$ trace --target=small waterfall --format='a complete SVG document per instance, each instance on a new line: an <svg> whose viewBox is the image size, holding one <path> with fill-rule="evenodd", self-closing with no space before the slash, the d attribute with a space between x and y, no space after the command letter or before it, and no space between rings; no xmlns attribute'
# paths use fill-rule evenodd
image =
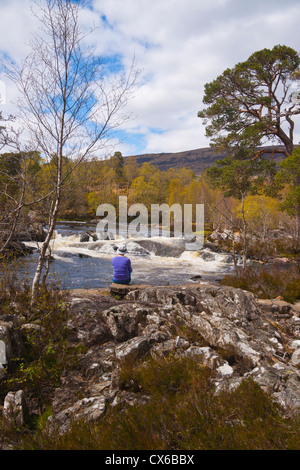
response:
<svg viewBox="0 0 300 470"><path fill-rule="evenodd" d="M162 237L119 238L102 240L95 236L93 230L81 225L76 228L57 227L51 242L51 252L52 256L51 271L62 278L66 288L88 288L108 286L112 278L112 266L111 261L120 243L126 243L128 252L127 256L131 259L133 270L132 282L137 284L144 283L152 285L176 285L188 282L199 282L219 278L226 273L233 272L233 260L231 254L212 251L207 246L198 251L187 251L184 238ZM34 270L37 254L36 250L30 259ZM37 247L35 242L30 246Z"/></svg>

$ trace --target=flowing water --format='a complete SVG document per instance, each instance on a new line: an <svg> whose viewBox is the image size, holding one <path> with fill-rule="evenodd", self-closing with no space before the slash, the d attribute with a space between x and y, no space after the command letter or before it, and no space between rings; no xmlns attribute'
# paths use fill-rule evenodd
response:
<svg viewBox="0 0 300 470"><path fill-rule="evenodd" d="M133 270L132 277L132 284L169 285L177 285L193 282L204 282L208 280L216 280L233 271L232 255L225 253L217 253L205 248L198 251L185 251L185 240L181 238L145 237L110 240L101 240L93 241L92 236L85 242L80 241L82 233L96 228L80 225L62 224L57 226L51 245L52 258L49 273L60 281L63 287L67 289L108 287L112 279L112 266L111 261L117 246L121 243L126 243L128 251L127 255L131 260ZM27 246L34 248L33 253L25 258L19 271L23 275L32 278L38 257L38 247L36 242L25 242Z"/></svg>

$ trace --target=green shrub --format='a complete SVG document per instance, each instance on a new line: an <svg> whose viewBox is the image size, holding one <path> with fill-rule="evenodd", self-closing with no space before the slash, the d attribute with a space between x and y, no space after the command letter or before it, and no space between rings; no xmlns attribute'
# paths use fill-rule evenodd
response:
<svg viewBox="0 0 300 470"><path fill-rule="evenodd" d="M227 275L221 280L221 284L234 287L239 288L253 292L260 298L275 298L279 296L286 301L292 303L300 299L300 276L297 266L290 267L289 271L279 269L279 268L275 266L269 270L263 268L258 270L256 270L249 268L239 276L233 275Z"/></svg>
<svg viewBox="0 0 300 470"><path fill-rule="evenodd" d="M0 383L0 396L4 397L8 391L23 389L26 394L33 397L38 402L40 410L44 409L48 404L54 389L59 383L62 372L78 366L78 348L70 347L67 342L67 324L69 313L67 302L67 294L54 284L41 285L36 301L31 305L30 289L24 288L19 290L14 298L10 298L10 294L0 302L0 312L18 314L22 338L25 350L21 357L14 357L5 378ZM32 326L28 328L21 327L29 321Z"/></svg>

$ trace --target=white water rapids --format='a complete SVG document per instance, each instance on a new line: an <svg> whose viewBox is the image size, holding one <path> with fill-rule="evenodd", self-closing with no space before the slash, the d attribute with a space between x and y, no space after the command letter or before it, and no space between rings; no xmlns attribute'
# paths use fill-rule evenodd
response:
<svg viewBox="0 0 300 470"><path fill-rule="evenodd" d="M112 277L112 268L111 261L117 246L121 243L125 243L128 251L127 255L131 260L133 270L132 277L132 284L169 285L177 285L192 282L202 282L219 279L233 270L232 256L227 253L218 253L206 248L196 251L186 251L184 238L163 237L147 238L143 237L111 240L101 240L93 241L91 236L87 242L80 241L81 234L84 233L85 227L74 227L58 226L51 244L52 260L50 264L50 273L60 280L64 288L68 289L79 288L86 288L109 287ZM27 259L26 268L28 276L33 274L39 250L35 250ZM36 249L38 247L36 242L26 242L26 245Z"/></svg>

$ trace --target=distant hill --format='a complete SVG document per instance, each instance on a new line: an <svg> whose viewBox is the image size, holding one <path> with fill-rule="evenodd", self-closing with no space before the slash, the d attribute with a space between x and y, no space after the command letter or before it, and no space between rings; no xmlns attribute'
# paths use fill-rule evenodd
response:
<svg viewBox="0 0 300 470"><path fill-rule="evenodd" d="M205 170L213 165L217 159L225 158L226 153L217 153L209 147L208 148L204 148L173 153L144 154L135 156L136 160L140 166L143 162L147 162L157 167L162 171L167 171L169 168L180 169L184 167L190 169L195 172L196 175L200 175ZM274 154L274 161L279 161L285 156L282 154ZM271 159L271 151L273 147L265 147L270 151L268 155ZM282 150L283 146L275 146L276 150Z"/></svg>

